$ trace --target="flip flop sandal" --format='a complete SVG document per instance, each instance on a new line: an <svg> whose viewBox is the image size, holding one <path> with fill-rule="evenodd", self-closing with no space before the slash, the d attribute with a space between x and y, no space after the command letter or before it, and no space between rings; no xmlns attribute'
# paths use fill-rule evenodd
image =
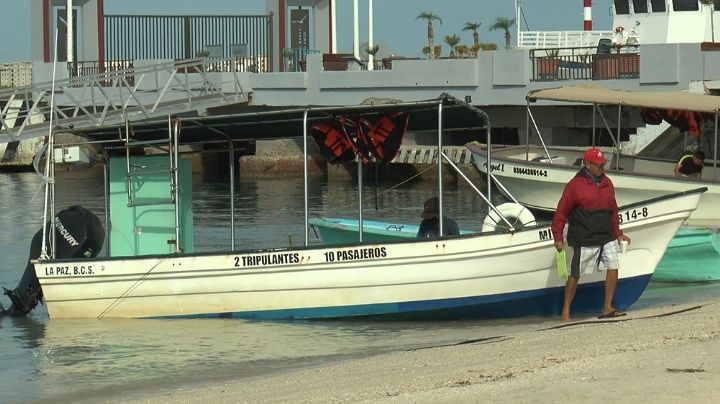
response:
<svg viewBox="0 0 720 404"><path fill-rule="evenodd" d="M599 319L603 319L620 317L624 316L628 313L617 311L619 310L614 310L608 313L604 314L603 314L597 317Z"/></svg>

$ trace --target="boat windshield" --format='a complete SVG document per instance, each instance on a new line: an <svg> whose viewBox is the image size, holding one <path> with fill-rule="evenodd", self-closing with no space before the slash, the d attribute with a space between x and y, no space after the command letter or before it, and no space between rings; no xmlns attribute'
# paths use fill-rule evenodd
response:
<svg viewBox="0 0 720 404"><path fill-rule="evenodd" d="M673 0L673 11L697 11L699 8L699 2L696 0Z"/></svg>
<svg viewBox="0 0 720 404"><path fill-rule="evenodd" d="M614 1L615 9L615 13L619 15L625 14L629 14L630 13L629 2L628 0L616 0Z"/></svg>
<svg viewBox="0 0 720 404"><path fill-rule="evenodd" d="M645 0L633 0L633 9L634 13L647 13L648 11L647 1Z"/></svg>
<svg viewBox="0 0 720 404"><path fill-rule="evenodd" d="M666 0L651 0L651 4L652 12L666 12Z"/></svg>

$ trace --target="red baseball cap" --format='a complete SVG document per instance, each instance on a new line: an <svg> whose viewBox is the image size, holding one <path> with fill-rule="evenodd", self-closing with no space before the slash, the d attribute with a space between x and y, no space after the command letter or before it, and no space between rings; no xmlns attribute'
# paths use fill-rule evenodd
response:
<svg viewBox="0 0 720 404"><path fill-rule="evenodd" d="M601 150L593 147L593 148L587 150L584 154L583 159L584 161L598 165L604 165L607 160Z"/></svg>

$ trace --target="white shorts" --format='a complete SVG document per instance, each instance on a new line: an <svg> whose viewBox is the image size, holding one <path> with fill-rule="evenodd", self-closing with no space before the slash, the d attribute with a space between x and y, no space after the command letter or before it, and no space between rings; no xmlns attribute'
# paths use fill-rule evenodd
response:
<svg viewBox="0 0 720 404"><path fill-rule="evenodd" d="M618 254L618 244L616 240L612 240L602 246L584 247L573 247L569 249L570 261L570 275L578 278L582 274L591 274L595 272L603 271L609 269L618 269L619 265Z"/></svg>

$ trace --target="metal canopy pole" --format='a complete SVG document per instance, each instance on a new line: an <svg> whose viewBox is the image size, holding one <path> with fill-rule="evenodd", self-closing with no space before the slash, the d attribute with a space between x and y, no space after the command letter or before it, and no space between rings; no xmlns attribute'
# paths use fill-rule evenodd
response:
<svg viewBox="0 0 720 404"><path fill-rule="evenodd" d="M457 166L444 152L442 156L450 167L452 167L458 175L460 175L467 183L484 201L488 206L488 212L491 210L495 212L498 216L508 227L511 231L515 230L513 225L509 221L482 193L473 183ZM506 193L507 191L502 185L499 181L496 181L499 187L503 189ZM516 203L518 203L516 199L515 199L510 195L512 200Z"/></svg>
<svg viewBox="0 0 720 404"><path fill-rule="evenodd" d="M363 199L363 181L362 158L358 155L356 155L357 162L358 188L358 205L359 207L358 211L359 241L362 242L363 240L363 207L362 203Z"/></svg>
<svg viewBox="0 0 720 404"><path fill-rule="evenodd" d="M179 155L178 146L179 142L180 118L175 119L173 131L173 150L171 150L173 158L173 163L171 168L172 172L173 185L172 196L174 200L175 216L175 234L176 240L175 244L176 246L175 253L182 253L180 235L180 211L179 206L180 202L179 183L179 174L178 176L179 166L178 161Z"/></svg>
<svg viewBox="0 0 720 404"><path fill-rule="evenodd" d="M492 146L490 125L488 120L486 124L486 130L487 152L487 173L488 171L487 180L487 200L492 202L492 191L491 193L492 185L492 180L491 149L491 144ZM528 149L529 151L529 144Z"/></svg>
<svg viewBox="0 0 720 404"><path fill-rule="evenodd" d="M526 161L530 160L529 159L529 141L531 133L530 122L530 102L528 98L526 96ZM490 167L488 164L488 173L490 173L491 172ZM489 148L489 143L488 145L488 150Z"/></svg>
<svg viewBox="0 0 720 404"><path fill-rule="evenodd" d="M443 102L442 98L438 104L438 154L437 158L438 170L438 187L439 209L438 215L439 227L439 235L443 236L444 232L443 225L443 199L442 176L442 164L443 166L442 156L443 152L442 147L442 124Z"/></svg>
<svg viewBox="0 0 720 404"><path fill-rule="evenodd" d="M305 242L305 246L309 246L309 228L308 223L309 219L308 194L308 152L307 147L308 133L307 129L308 123L308 114L309 110L306 108L303 114L303 167L304 199L304 204Z"/></svg>
<svg viewBox="0 0 720 404"><path fill-rule="evenodd" d="M602 111L603 110L598 108L598 113L601 118L602 118L604 126L605 131L607 132L609 137L613 143L615 147L618 147L616 140L611 128L610 128L609 124ZM593 144L594 147L597 144Z"/></svg>
<svg viewBox="0 0 720 404"><path fill-rule="evenodd" d="M617 140L616 145L617 146L616 151L616 170L619 171L619 164L621 149L620 137L621 127L621 119L622 103L618 104L617 128L617 132L616 136Z"/></svg>
<svg viewBox="0 0 720 404"><path fill-rule="evenodd" d="M43 216L42 244L40 257L44 258L48 258L47 249L48 240L45 238L50 231L50 238L51 257L55 259L55 226L54 222L55 218L54 191L54 130L53 126L54 118L54 107L57 55L58 30L56 26L55 34L53 66L52 71L52 80L50 101L48 145L45 172L45 194ZM22 125L29 121L27 118ZM50 230L47 227L50 221ZM49 218L47 217L49 209Z"/></svg>
<svg viewBox="0 0 720 404"><path fill-rule="evenodd" d="M49 142L50 146L48 153L48 163L50 167L49 171L50 175L49 181L50 189L50 215L51 225L50 223L51 233L50 241L51 249L51 256L53 259L57 257L56 253L57 243L57 235L55 229L56 212L55 199L56 194L55 189L55 171L54 142L55 130L51 128L51 133Z"/></svg>
<svg viewBox="0 0 720 404"><path fill-rule="evenodd" d="M717 181L717 161L718 155L717 157L718 149L718 115L720 112L720 110L716 109L715 114L715 124L714 139L713 162L713 181Z"/></svg>
<svg viewBox="0 0 720 404"><path fill-rule="evenodd" d="M109 185L109 159L106 148L103 151L103 168L104 190L104 217L106 248L106 257L110 257L111 255L110 229L109 222L110 224L109 215L109 200L110 196Z"/></svg>
<svg viewBox="0 0 720 404"><path fill-rule="evenodd" d="M528 110L529 116L535 128L544 151L546 156L547 156L550 163L550 164L554 164L552 157L546 145L542 135L541 136L540 130L534 117L530 111L528 108ZM529 158L529 143L528 143L526 159L526 162Z"/></svg>
<svg viewBox="0 0 720 404"><path fill-rule="evenodd" d="M597 104L593 102L592 125L592 146L596 146L596 124Z"/></svg>
<svg viewBox="0 0 720 404"><path fill-rule="evenodd" d="M235 209L234 196L235 192L234 181L234 149L232 140L229 143L230 148L229 159L229 170L230 192L230 206L231 242L231 250L234 251L235 249L235 230L234 226L235 218Z"/></svg>

